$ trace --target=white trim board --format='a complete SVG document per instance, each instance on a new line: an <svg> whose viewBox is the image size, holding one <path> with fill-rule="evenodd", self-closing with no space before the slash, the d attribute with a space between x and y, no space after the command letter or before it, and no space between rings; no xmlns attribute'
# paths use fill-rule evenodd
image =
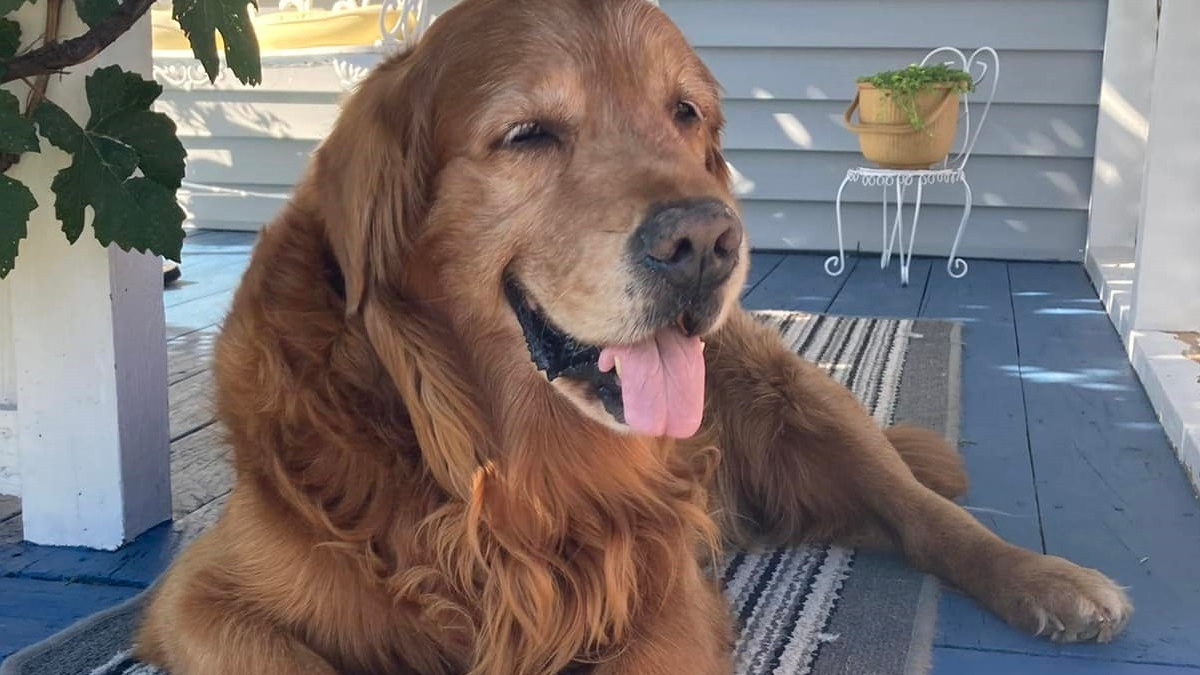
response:
<svg viewBox="0 0 1200 675"><path fill-rule="evenodd" d="M1194 489L1200 492L1200 363L1184 357L1187 345L1170 332L1132 330L1129 312L1134 274L1131 246L1090 249L1087 258L1087 269L1102 301L1125 346L1127 354Z"/></svg>

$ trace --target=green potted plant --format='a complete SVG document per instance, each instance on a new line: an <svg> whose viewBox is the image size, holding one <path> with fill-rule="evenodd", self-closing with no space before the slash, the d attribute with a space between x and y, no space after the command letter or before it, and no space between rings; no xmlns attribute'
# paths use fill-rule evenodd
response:
<svg viewBox="0 0 1200 675"><path fill-rule="evenodd" d="M865 158L883 168L908 169L924 169L946 158L953 143L957 127L957 111L960 95L974 90L974 83L969 73L943 64L928 65L910 65L902 69L885 71L857 78L857 93L844 115L845 126L858 135L861 152ZM851 119L856 108L860 112L857 124Z"/></svg>

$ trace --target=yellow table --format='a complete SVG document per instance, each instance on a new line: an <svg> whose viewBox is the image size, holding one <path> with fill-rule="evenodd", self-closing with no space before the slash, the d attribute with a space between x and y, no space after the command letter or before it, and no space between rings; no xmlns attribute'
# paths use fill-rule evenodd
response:
<svg viewBox="0 0 1200 675"><path fill-rule="evenodd" d="M380 5L335 11L319 9L303 11L288 10L252 16L252 21L262 54L303 49L372 46L381 38L379 27ZM151 10L154 51L191 51L186 37L172 17L170 10ZM385 18L385 26L390 28L398 23L399 11L391 10ZM406 27L410 32L416 29L417 16L410 11ZM223 44L218 33L218 49L223 51Z"/></svg>

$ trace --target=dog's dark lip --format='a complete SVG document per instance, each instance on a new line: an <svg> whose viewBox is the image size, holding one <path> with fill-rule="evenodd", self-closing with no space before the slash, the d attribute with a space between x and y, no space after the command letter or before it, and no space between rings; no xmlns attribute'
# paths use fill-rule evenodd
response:
<svg viewBox="0 0 1200 675"><path fill-rule="evenodd" d="M581 342L555 326L530 299L520 284L509 275L504 280L505 295L521 326L532 362L550 381L564 377L589 384L607 412L619 422L624 423L624 411L619 383L615 372L601 372L599 368L600 347Z"/></svg>

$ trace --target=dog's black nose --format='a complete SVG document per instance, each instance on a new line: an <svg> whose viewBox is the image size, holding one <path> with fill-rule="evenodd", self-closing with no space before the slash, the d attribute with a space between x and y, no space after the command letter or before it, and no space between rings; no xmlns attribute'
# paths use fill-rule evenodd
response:
<svg viewBox="0 0 1200 675"><path fill-rule="evenodd" d="M659 204L651 209L632 237L631 246L634 258L643 266L666 279L672 285L688 289L712 286L727 279L736 265L743 237L743 227L738 217L728 205L717 199L696 199Z"/></svg>

